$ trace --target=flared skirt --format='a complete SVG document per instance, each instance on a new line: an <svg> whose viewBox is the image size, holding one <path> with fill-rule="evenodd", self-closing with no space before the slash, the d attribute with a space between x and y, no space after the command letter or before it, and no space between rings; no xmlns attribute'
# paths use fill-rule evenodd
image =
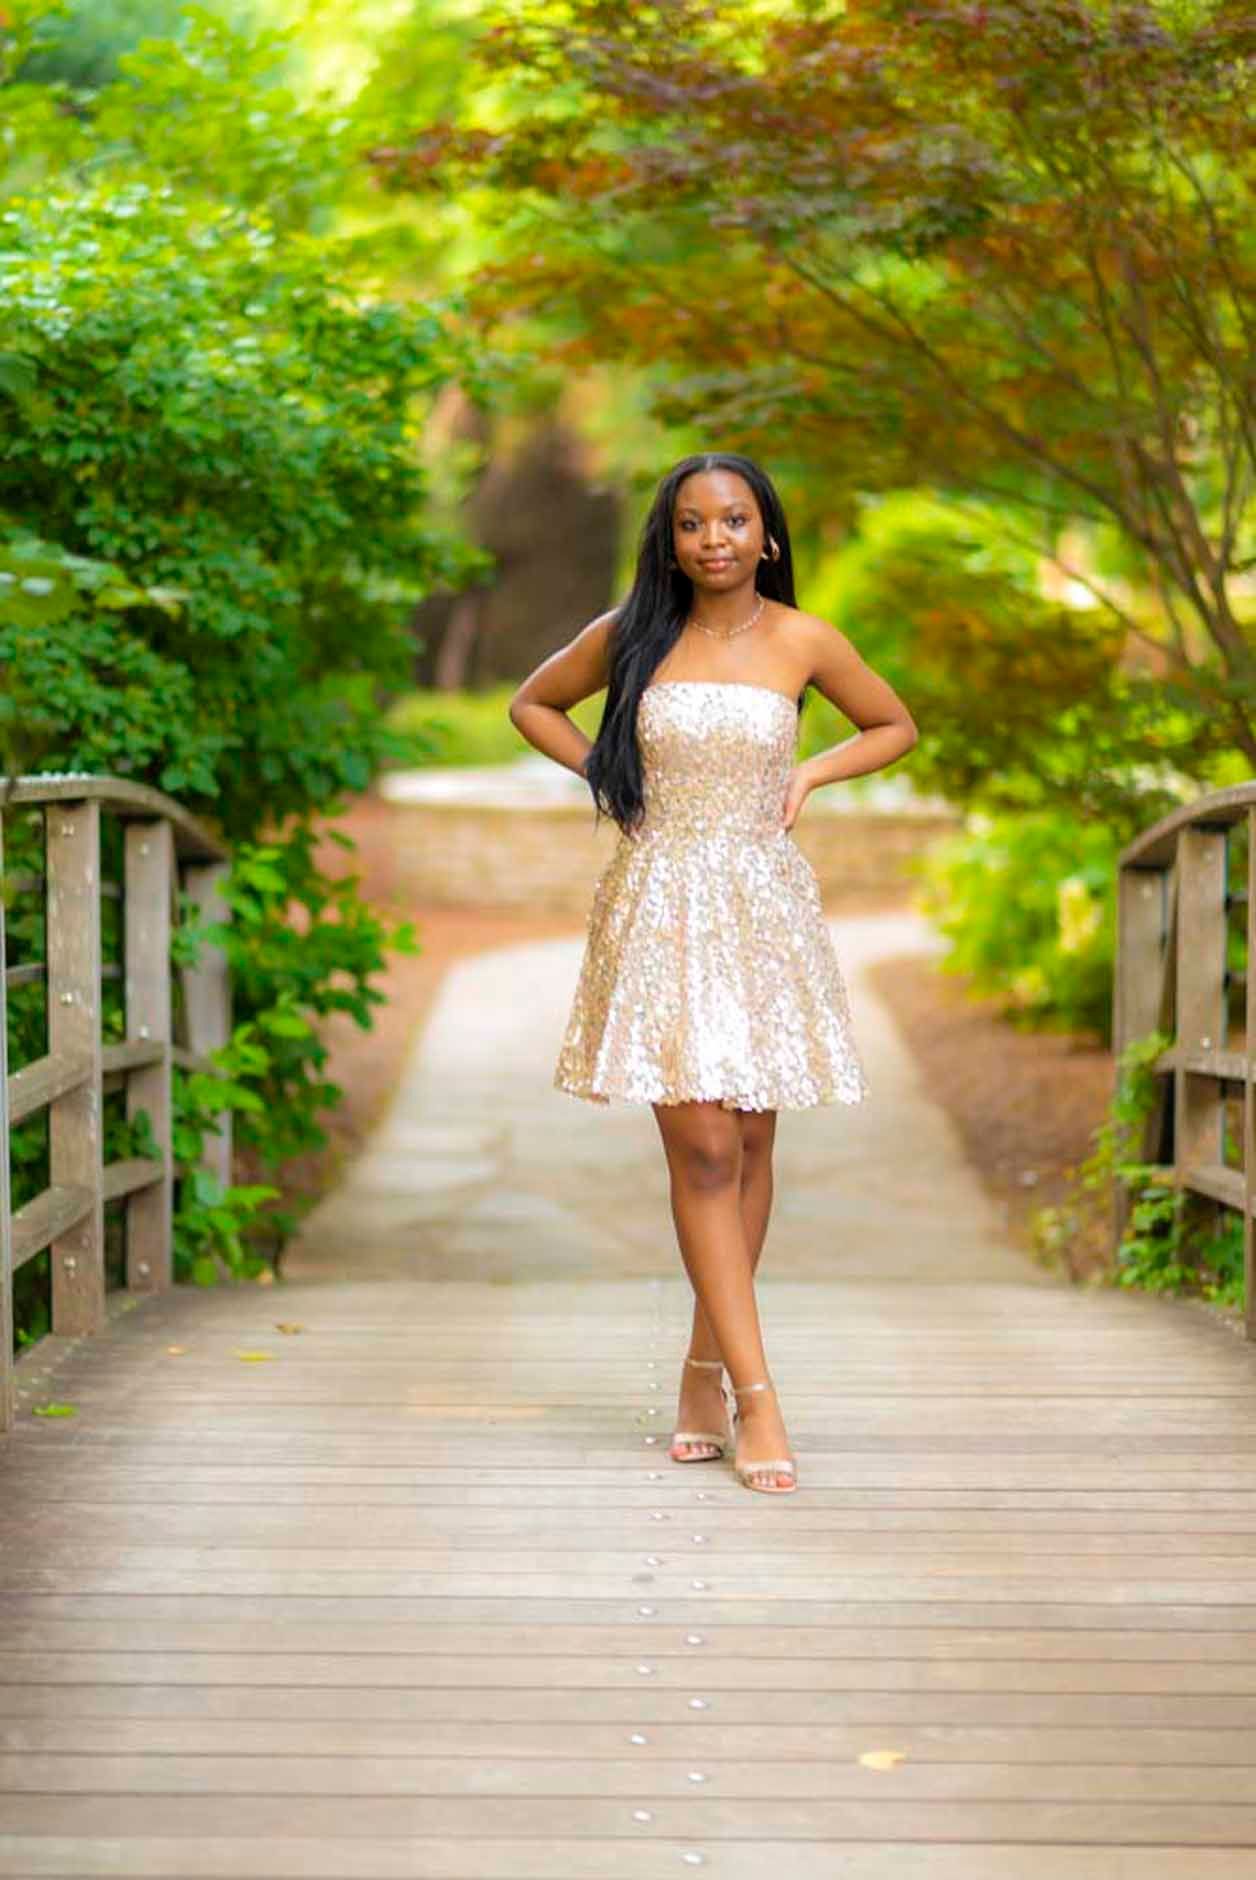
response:
<svg viewBox="0 0 1256 1880"><path fill-rule="evenodd" d="M869 1090L853 1035L847 987L827 928L815 873L787 830L759 839L720 834L703 841L622 836L594 888L577 986L554 1072L554 1087L586 1100L666 1104L705 1100L744 1110L805 1108L830 1102L859 1103Z"/></svg>

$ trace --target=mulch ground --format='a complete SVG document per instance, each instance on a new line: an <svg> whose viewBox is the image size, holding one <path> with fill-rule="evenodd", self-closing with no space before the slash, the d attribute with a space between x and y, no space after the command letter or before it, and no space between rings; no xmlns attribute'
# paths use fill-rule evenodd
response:
<svg viewBox="0 0 1256 1880"><path fill-rule="evenodd" d="M914 955L880 962L870 975L921 1067L926 1083L951 1118L971 1162L1003 1210L1011 1243L1031 1249L1030 1218L1036 1208L1062 1200L1107 1104L1112 1082L1112 1057L1093 1036L1021 1032L1000 1016L997 1002L974 998L963 980ZM395 829L388 804L365 796L336 825L357 844L351 856L328 842L319 857L327 873L357 873L366 899L391 918L414 921L422 951L415 957L392 955L373 983L387 997L366 1033L344 1016L333 1017L321 1032L330 1053L326 1072L346 1093L337 1110L324 1119L327 1147L287 1164L283 1179L287 1198L309 1206L334 1184L386 1111L410 1051L449 966L484 949L584 932L581 918L490 909L413 906L400 899L395 863ZM909 905L907 892L862 895L829 910L833 914L880 911ZM257 1171L241 1169L238 1179L258 1179Z"/></svg>
<svg viewBox="0 0 1256 1880"><path fill-rule="evenodd" d="M944 973L930 960L915 956L877 962L869 977L890 1010L930 1090L950 1117L987 1190L1002 1207L1009 1241L1028 1252L1034 1247L1029 1220L1037 1209L1064 1201L1075 1168L1090 1152L1092 1135L1105 1113L1113 1082L1113 1056L1093 1034L1023 1032L1001 1016L998 1000L975 997L965 976ZM1074 1275L1083 1279L1101 1262L1092 1255Z"/></svg>

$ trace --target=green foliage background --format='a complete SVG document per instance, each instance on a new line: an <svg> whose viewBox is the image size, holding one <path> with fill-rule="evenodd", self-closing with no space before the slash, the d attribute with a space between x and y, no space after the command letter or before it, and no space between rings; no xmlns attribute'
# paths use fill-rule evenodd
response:
<svg viewBox="0 0 1256 1880"><path fill-rule="evenodd" d="M710 435L720 413L767 437L795 529L801 603L844 629L909 702L923 733L904 778L973 812L969 829L929 866L924 903L952 944L950 960L1029 1024L1107 1025L1114 851L1133 830L1191 792L1248 774L1212 693L1122 657L1113 612L1043 595L1053 493L1034 470L994 453L968 500L920 450L953 432L907 424L910 384L827 332L799 330L800 372L702 298L750 263L746 320L802 319L802 298L763 296L762 258L747 247L749 198L716 222L709 193L646 189L619 213L604 210L605 164L650 144L667 114L634 119L626 80L699 85L696 111L675 91L671 158L717 102L706 53L767 70L783 41L842 9L751 0L731 9L621 9L594 0L506 9L537 55L514 69L487 28L503 10L476 0L369 1L338 13L307 0L7 0L0 14L0 749L6 770L90 769L134 777L178 795L233 843L231 951L240 1024L216 1083L180 1078L178 1260L183 1277L254 1271L292 1229L291 1215L269 1184L219 1193L194 1167L216 1103L233 1105L239 1138L269 1172L322 1138L318 1120L335 1099L316 1022L338 1008L369 1025L385 950L416 943L313 864L316 825L387 763L503 761L523 750L497 692L463 700L409 693L409 614L422 595L484 575L456 526L466 464L427 450L437 401L454 384L489 404L504 429L556 411L575 424L640 515L666 462L692 448L746 440ZM864 289L901 289L975 337L974 371L998 362L931 257L973 204L929 188L922 222L886 195L886 243L862 262ZM1087 568L1115 580L1144 651L1166 628L1143 558L1102 514L1081 517ZM831 212L821 190L793 197L792 166L776 165L759 196L802 224ZM9 1007L13 1063L42 1052L43 1012L29 987ZM813 693L801 723L803 755L850 733L839 711ZM46 1145L34 1124L14 1144L18 1201L46 1180ZM462 171L427 161L423 133L439 121L472 135ZM1069 294L1043 292L1029 271L1033 331L1071 330ZM34 821L8 817L9 873L41 867ZM39 913L9 910L15 958L40 956ZM1030 373L1001 384L1054 422L1059 400ZM1035 73L1034 109L1075 74L1062 47L1059 68ZM761 159L773 126L737 124L746 161ZM992 8L983 57L1011 22L1031 12ZM581 22L594 31L583 66L561 50ZM939 70L944 111L977 109ZM1183 2L1160 11L1183 22L1226 11ZM603 354L589 337L600 318L619 321ZM719 148L718 193L742 182ZM201 943L189 917L177 937L181 958ZM111 1111L111 1152L132 1139ZM695 23L692 44L673 44L681 16ZM852 253L838 218L832 259ZM592 732L600 699L573 714ZM681 321L666 296L682 280Z"/></svg>
<svg viewBox="0 0 1256 1880"><path fill-rule="evenodd" d="M258 1271L295 1223L270 1183L221 1189L195 1165L215 1108L235 1109L237 1138L269 1170L324 1140L319 1118L337 1098L315 1024L336 1009L369 1026L386 949L414 949L415 935L362 903L355 879L327 880L312 859L318 823L386 762L422 758L430 740L388 726L382 707L409 679L412 605L437 581L459 583L482 560L434 513L421 448L427 413L450 378L477 387L449 299L397 295L365 244L336 221L356 187L359 126L303 81L296 42L244 12L156 4L58 7L25 0L0 20L0 291L7 314L0 346L0 737L7 772L87 770L134 778L177 796L234 845L230 926L218 932L184 918L175 952L186 959L210 936L228 948L238 1028L214 1079L178 1076L176 1273L198 1280ZM42 986L9 1002L11 1068L44 1052ZM47 1183L46 1123L34 1118L13 1144L16 1205ZM6 817L8 876L42 869L38 819ZM11 959L43 957L37 898L22 896L8 910ZM27 1338L45 1323L46 1258L24 1269L17 1316ZM110 1155L140 1151L117 1104L107 1117ZM106 1037L122 1036L123 1011L106 996Z"/></svg>

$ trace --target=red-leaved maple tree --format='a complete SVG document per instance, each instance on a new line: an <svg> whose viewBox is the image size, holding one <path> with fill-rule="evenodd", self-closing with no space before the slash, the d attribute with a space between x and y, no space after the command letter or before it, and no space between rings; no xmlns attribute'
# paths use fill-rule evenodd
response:
<svg viewBox="0 0 1256 1880"><path fill-rule="evenodd" d="M645 361L668 368L664 412L701 421L714 437L805 464L832 495L921 484L998 503L1076 576L1224 741L1256 762L1256 656L1252 636L1252 496L1256 467L1256 305L1253 298L1252 69L1256 23L1247 4L1082 0L860 0L706 6L691 0L569 0L504 13L482 43L485 66L510 88L494 128L428 124L371 157L394 188L492 189L510 211L500 256L476 281L475 306L486 323L544 313L557 357ZM1060 543L1081 524L1100 554L1072 564Z"/></svg>

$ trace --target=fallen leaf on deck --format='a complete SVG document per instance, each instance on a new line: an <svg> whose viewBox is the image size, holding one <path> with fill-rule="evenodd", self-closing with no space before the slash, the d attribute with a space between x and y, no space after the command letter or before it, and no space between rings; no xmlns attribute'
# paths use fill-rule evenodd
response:
<svg viewBox="0 0 1256 1880"><path fill-rule="evenodd" d="M68 1417L76 1414L76 1407L65 1403L50 1402L46 1404L33 1406L33 1414L45 1417Z"/></svg>
<svg viewBox="0 0 1256 1880"><path fill-rule="evenodd" d="M242 1350L236 1349L233 1354L241 1361L250 1362L268 1361L272 1359L274 1354L268 1351L260 1350L256 1351L250 1350Z"/></svg>
<svg viewBox="0 0 1256 1880"><path fill-rule="evenodd" d="M906 1752L889 1748L869 1750L860 1754L858 1760L862 1765L879 1770L888 1770L906 1758Z"/></svg>
<svg viewBox="0 0 1256 1880"><path fill-rule="evenodd" d="M166 1349L168 1355L184 1355L188 1348L181 1345L170 1345Z"/></svg>
<svg viewBox="0 0 1256 1880"><path fill-rule="evenodd" d="M290 1334L298 1333L304 1330L304 1326L298 1323L280 1322L276 1322L276 1327L281 1333Z"/></svg>

